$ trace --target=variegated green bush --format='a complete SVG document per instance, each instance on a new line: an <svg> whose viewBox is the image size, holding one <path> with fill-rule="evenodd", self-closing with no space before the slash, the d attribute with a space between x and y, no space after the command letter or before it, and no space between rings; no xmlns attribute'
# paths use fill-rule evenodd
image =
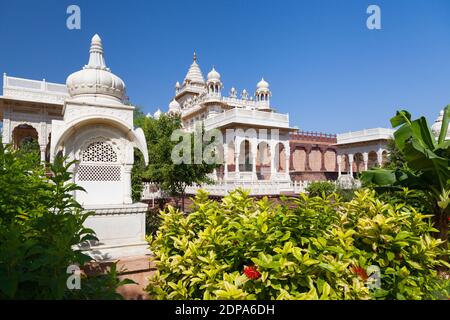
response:
<svg viewBox="0 0 450 320"><path fill-rule="evenodd" d="M299 199L285 199L281 206L266 199L256 200L243 191L236 191L219 202L208 199L207 194L201 191L194 200L195 211L186 216L172 207L161 213L162 224L151 244L158 267L157 273L151 278L147 290L154 299L420 299L445 298L448 294L445 289L448 284L437 276L434 268L446 262L439 261L441 241L430 236L432 229L429 218L407 205L385 203L377 199L373 191L366 189L357 192L352 202L343 202L336 193L324 198L301 195ZM371 271L380 269L381 282L379 287L372 281Z"/></svg>

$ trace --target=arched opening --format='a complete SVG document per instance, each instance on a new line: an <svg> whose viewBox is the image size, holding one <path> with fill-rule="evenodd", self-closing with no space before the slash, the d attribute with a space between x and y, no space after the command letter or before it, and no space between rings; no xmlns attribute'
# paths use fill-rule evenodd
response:
<svg viewBox="0 0 450 320"><path fill-rule="evenodd" d="M310 151L309 156L309 165L311 169L311 171L319 171L321 170L322 160L322 155L319 148L314 148Z"/></svg>
<svg viewBox="0 0 450 320"><path fill-rule="evenodd" d="M282 172L285 170L286 158L286 151L283 143L278 143L275 145L274 156L275 154L274 160L274 164L276 172Z"/></svg>
<svg viewBox="0 0 450 320"><path fill-rule="evenodd" d="M240 145L239 162L239 171L242 172L251 172L252 170L252 162L251 145L249 141L247 140L243 140Z"/></svg>
<svg viewBox="0 0 450 320"><path fill-rule="evenodd" d="M327 150L324 154L324 158L325 170L328 171L333 171L337 170L336 167L336 152L333 150Z"/></svg>
<svg viewBox="0 0 450 320"><path fill-rule="evenodd" d="M294 171L306 171L306 150L303 148L295 148L295 149L292 154L292 159L293 167Z"/></svg>
<svg viewBox="0 0 450 320"><path fill-rule="evenodd" d="M257 155L256 164L257 176L258 180L269 180L271 176L270 174L271 172L271 154L269 144L266 142L262 142L258 144L257 149Z"/></svg>
<svg viewBox="0 0 450 320"><path fill-rule="evenodd" d="M355 173L359 173L364 171L364 161L362 153L356 153L354 156L353 161L353 172Z"/></svg>
<svg viewBox="0 0 450 320"><path fill-rule="evenodd" d="M225 163L227 166L228 172L234 172L236 171L235 158L235 143L232 139L232 141L229 141L226 145L227 151L226 149L226 154Z"/></svg>
<svg viewBox="0 0 450 320"><path fill-rule="evenodd" d="M370 151L368 155L368 169L369 169L373 168L377 166L377 155L375 151Z"/></svg>
<svg viewBox="0 0 450 320"><path fill-rule="evenodd" d="M13 146L16 150L17 149L21 148L24 144L24 147L29 147L35 145L37 145L38 150L39 149L38 138L38 134L37 130L33 127L27 124L23 124L16 126L13 130L12 134L13 142Z"/></svg>
<svg viewBox="0 0 450 320"><path fill-rule="evenodd" d="M341 168L341 172L344 173L349 173L350 169L349 166L349 162L348 155L346 154L342 154L341 157L341 162L340 160Z"/></svg>

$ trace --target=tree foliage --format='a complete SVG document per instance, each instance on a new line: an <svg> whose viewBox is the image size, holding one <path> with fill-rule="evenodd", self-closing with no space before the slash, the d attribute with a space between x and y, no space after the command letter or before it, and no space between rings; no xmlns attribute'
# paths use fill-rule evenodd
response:
<svg viewBox="0 0 450 320"><path fill-rule="evenodd" d="M311 197L317 196L321 196L326 197L336 191L336 185L333 183L329 181L315 181L311 183L307 186L306 190Z"/></svg>
<svg viewBox="0 0 450 320"><path fill-rule="evenodd" d="M123 284L112 274L96 277L81 276L81 290L69 290L67 286L68 273L67 268L71 265L81 266L92 259L79 250L75 250L74 246L88 240L96 239L93 231L82 226L88 216L72 196L72 191L83 189L70 182L72 176L67 169L73 163L65 164L63 159L57 158L54 164L49 164L47 170L36 162L35 154L19 150L5 149L0 145L0 299L25 299L120 298L115 292L117 286ZM92 289L96 286L103 286L103 291ZM105 286L107 283L115 283L115 286Z"/></svg>
<svg viewBox="0 0 450 320"><path fill-rule="evenodd" d="M398 127L394 134L396 148L404 161L402 166L391 168L382 168L373 169L363 173L362 179L365 184L374 184L383 187L387 190L398 189L404 187L422 191L433 205L436 225L439 230L439 236L444 240L448 240L448 214L450 210L449 202L450 184L450 141L445 141L450 117L450 105L444 109L443 121L439 138L436 141L424 116L413 121L409 112L403 110L398 112L390 121L394 128Z"/></svg>
<svg viewBox="0 0 450 320"><path fill-rule="evenodd" d="M142 174L142 180L156 183L162 190L171 195L184 197L186 187L209 182L208 176L217 166L214 164L206 164L203 160L201 164L190 163L174 164L172 160L172 151L179 141L172 141L171 138L173 132L182 128L181 117L176 115L161 115L159 119L145 117L142 113L136 115L135 124L139 126L143 129L147 142L148 147L149 165ZM191 141L193 144L193 138L191 135Z"/></svg>

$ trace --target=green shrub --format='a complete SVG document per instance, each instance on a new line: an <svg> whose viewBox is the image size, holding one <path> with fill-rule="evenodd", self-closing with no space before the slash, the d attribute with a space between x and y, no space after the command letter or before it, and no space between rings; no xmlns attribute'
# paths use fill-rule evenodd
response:
<svg viewBox="0 0 450 320"><path fill-rule="evenodd" d="M321 196L325 197L330 195L331 194L336 191L336 187L334 183L327 181L314 181L316 182L312 182L307 186L306 190L311 197L317 196Z"/></svg>
<svg viewBox="0 0 450 320"><path fill-rule="evenodd" d="M347 202L351 201L354 197L355 193L358 189L359 188L345 189L338 186L336 189L335 193L339 195L342 201Z"/></svg>
<svg viewBox="0 0 450 320"><path fill-rule="evenodd" d="M64 165L63 159L58 159L48 168L53 174L47 176L44 167L36 163L36 155L32 153L28 154L22 151L5 150L0 142L0 299L68 299L80 297L91 298L100 296L93 289L93 285L102 286L111 282L115 275L111 273L104 277L81 277L81 290L69 290L66 283L69 276L66 269L73 264L81 266L91 258L72 247L84 241L95 239L93 231L83 227L83 223L89 215L83 212L82 207L72 198L72 192L81 188L70 182L71 176L67 169L71 164ZM121 298L115 292L115 288L105 286L108 290L101 295L102 298Z"/></svg>
<svg viewBox="0 0 450 320"><path fill-rule="evenodd" d="M437 258L442 253L441 240L432 238L429 234L433 230L428 217L419 213L412 207L402 204L391 204L380 201L372 190L365 189L355 192L355 197L350 203L343 202L338 194L333 194L328 197L310 197L303 194L297 199L285 199L282 205L271 203L267 198L257 201L242 191L236 191L219 202L209 200L206 193L200 191L194 201L194 212L187 216L172 208L161 213L162 225L151 243L151 247L156 256L158 271L150 280L147 290L155 299L430 299L449 296L445 289L446 283L438 277L434 268L444 263ZM377 266L381 271L381 284L379 288L371 287L368 278Z"/></svg>

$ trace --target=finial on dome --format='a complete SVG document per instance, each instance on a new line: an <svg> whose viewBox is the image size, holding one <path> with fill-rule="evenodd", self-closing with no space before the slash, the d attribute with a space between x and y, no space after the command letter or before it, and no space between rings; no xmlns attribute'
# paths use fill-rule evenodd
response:
<svg viewBox="0 0 450 320"><path fill-rule="evenodd" d="M92 38L91 42L93 43L94 42L101 42L101 40L100 36L96 33Z"/></svg>
<svg viewBox="0 0 450 320"><path fill-rule="evenodd" d="M194 84L192 83L204 85L205 81L204 78L199 66L196 61L197 60L197 56L195 51L194 50L193 57L193 62L189 68L184 80L184 84L188 83L189 84Z"/></svg>
<svg viewBox="0 0 450 320"><path fill-rule="evenodd" d="M103 48L102 41L99 35L95 34L92 38L91 40L90 53L89 61L85 68L100 69L102 69L107 70L107 69L103 55Z"/></svg>

